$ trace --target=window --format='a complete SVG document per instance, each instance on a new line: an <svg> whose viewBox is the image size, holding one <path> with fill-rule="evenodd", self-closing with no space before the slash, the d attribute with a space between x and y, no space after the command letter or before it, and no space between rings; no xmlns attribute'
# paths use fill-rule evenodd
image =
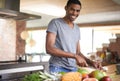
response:
<svg viewBox="0 0 120 81"><path fill-rule="evenodd" d="M86 55L87 55L92 52L96 52L96 48L101 48L103 43L109 43L109 38L111 38L113 34L109 33L110 32L106 33L106 32L102 30L98 30L99 28L98 29L96 28L92 29L94 28L86 27L88 28L80 28L81 36L80 34L81 38L80 43L81 48L81 52ZM35 30L33 31L29 31L29 33L34 40L35 40L36 44L32 47L31 48L27 42L26 43L26 47L25 52L28 53L46 53L45 48L46 33L46 30Z"/></svg>
<svg viewBox="0 0 120 81"><path fill-rule="evenodd" d="M26 47L25 52L28 53L46 53L45 50L45 46L46 34L46 30L36 30L32 31L29 31L30 37L26 42ZM35 45L31 47L32 46L30 46L28 41L30 40L31 37L35 42Z"/></svg>

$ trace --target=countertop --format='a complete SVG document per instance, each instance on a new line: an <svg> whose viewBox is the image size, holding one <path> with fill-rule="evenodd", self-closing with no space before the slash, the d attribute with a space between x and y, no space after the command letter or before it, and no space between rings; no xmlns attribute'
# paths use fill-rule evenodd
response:
<svg viewBox="0 0 120 81"><path fill-rule="evenodd" d="M109 75L111 77L112 81L119 81L120 79L120 74L117 74L117 70L116 65L118 64L114 64L105 66L103 66L107 68L107 72L106 70L107 75Z"/></svg>
<svg viewBox="0 0 120 81"><path fill-rule="evenodd" d="M19 72L27 71L38 70L44 70L49 71L49 67L48 69L49 63L47 62L11 62L9 63L0 63L0 74L12 73Z"/></svg>

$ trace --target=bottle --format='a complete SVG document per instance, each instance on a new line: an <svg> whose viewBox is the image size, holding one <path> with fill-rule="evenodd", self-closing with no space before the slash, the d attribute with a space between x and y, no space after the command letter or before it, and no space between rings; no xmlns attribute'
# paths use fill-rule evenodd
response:
<svg viewBox="0 0 120 81"><path fill-rule="evenodd" d="M107 48L105 52L106 56L106 61L108 64L111 63L111 53L109 49Z"/></svg>

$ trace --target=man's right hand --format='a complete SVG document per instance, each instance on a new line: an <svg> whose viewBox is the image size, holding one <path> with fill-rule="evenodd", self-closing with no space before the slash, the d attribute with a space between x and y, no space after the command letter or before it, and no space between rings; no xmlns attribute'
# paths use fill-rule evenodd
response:
<svg viewBox="0 0 120 81"><path fill-rule="evenodd" d="M88 65L85 59L81 56L77 54L76 53L75 57L77 64L82 67L87 67Z"/></svg>

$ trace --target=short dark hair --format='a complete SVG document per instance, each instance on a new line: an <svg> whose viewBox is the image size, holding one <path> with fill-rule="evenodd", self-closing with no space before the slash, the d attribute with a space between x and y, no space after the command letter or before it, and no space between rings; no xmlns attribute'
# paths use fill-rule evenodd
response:
<svg viewBox="0 0 120 81"><path fill-rule="evenodd" d="M77 4L81 6L81 2L78 0L68 0L66 5L67 7L73 3L73 4Z"/></svg>

